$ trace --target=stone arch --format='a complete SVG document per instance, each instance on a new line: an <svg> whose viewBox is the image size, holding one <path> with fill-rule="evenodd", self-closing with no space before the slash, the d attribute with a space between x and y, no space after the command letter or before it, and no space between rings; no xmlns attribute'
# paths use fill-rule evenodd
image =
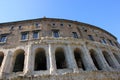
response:
<svg viewBox="0 0 120 80"><path fill-rule="evenodd" d="M81 69L85 70L85 68L82 58L82 54L81 56L82 53L80 49L79 48L75 48L74 51L74 57L76 61L78 68L83 68Z"/></svg>
<svg viewBox="0 0 120 80"><path fill-rule="evenodd" d="M110 55L107 51L102 51L104 57L110 67L114 68L114 64Z"/></svg>
<svg viewBox="0 0 120 80"><path fill-rule="evenodd" d="M4 57L4 53L2 52L0 52L0 67L1 67Z"/></svg>
<svg viewBox="0 0 120 80"><path fill-rule="evenodd" d="M117 53L113 53L114 56L120 65L120 57Z"/></svg>
<svg viewBox="0 0 120 80"><path fill-rule="evenodd" d="M67 64L65 55L64 50L63 48L59 47L57 49L56 47L55 53L56 65L57 69L62 69L67 68Z"/></svg>
<svg viewBox="0 0 120 80"><path fill-rule="evenodd" d="M100 60L99 59L96 51L92 49L89 50L90 54L90 55L94 64L98 70L102 70L101 65L99 63Z"/></svg>
<svg viewBox="0 0 120 80"><path fill-rule="evenodd" d="M47 64L46 60L47 62L46 58L46 54L44 48L37 48L35 51L35 60L34 69L35 71L42 70L47 70Z"/></svg>
<svg viewBox="0 0 120 80"><path fill-rule="evenodd" d="M19 72L23 71L24 67L25 54L25 51L23 49L19 49L15 51L14 54L14 60L13 58L14 63L13 72Z"/></svg>

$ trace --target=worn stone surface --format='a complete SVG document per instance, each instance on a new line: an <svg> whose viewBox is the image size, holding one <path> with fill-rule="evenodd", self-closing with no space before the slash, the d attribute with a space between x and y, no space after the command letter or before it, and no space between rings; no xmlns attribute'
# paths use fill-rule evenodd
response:
<svg viewBox="0 0 120 80"><path fill-rule="evenodd" d="M93 71L91 72L87 72L73 73L69 73L62 75L46 75L38 76L32 77L34 76L28 77L20 76L16 78L12 78L9 80L119 80L120 79L119 75L120 77L120 73L118 72L105 72Z"/></svg>
<svg viewBox="0 0 120 80"><path fill-rule="evenodd" d="M56 19L42 18L43 19L39 19L22 21L8 23L4 23L0 24L0 36L5 35L7 35L7 39L6 42L0 42L0 54L4 54L4 56L0 69L0 79L3 80L120 80L120 49L119 44L114 36L106 31L91 25L78 22L74 21L60 19ZM39 52L41 49L45 50L46 62L46 70L43 70L35 71L35 58L37 51L36 53L37 48ZM59 49L63 50L67 67L68 68L61 69L57 69L55 54L56 54L56 53L57 48L59 52ZM22 52L24 52L24 62L23 71L13 72L13 69L15 64L16 56ZM78 67L78 62L76 61L75 54L75 50L80 54L81 62L79 65L83 67ZM28 32L27 40L23 41L21 39L21 33L23 32ZM59 30L59 36L61 37L57 38L53 37L53 30ZM39 38L37 39L33 39L33 32L35 31L39 31ZM78 36L78 38L74 38L72 32L76 32ZM94 39L94 41L89 40L88 35L92 35ZM103 38L106 39L106 44L104 44L100 42ZM35 23L39 24L39 28L36 28ZM111 40L114 45L113 45L108 41ZM21 30L18 26L22 26ZM13 26L13 29L11 29L11 26ZM59 24L63 24L62 26ZM55 25L52 24L54 23Z"/></svg>

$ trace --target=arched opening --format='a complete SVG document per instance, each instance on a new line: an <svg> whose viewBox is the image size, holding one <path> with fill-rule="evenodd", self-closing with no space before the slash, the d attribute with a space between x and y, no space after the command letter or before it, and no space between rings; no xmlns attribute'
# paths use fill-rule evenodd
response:
<svg viewBox="0 0 120 80"><path fill-rule="evenodd" d="M35 64L34 69L35 71L42 70L47 70L46 56L45 51L43 48L39 48L35 50Z"/></svg>
<svg viewBox="0 0 120 80"><path fill-rule="evenodd" d="M55 52L55 56L57 69L62 69L67 68L67 65L64 52L63 48L57 48Z"/></svg>
<svg viewBox="0 0 120 80"><path fill-rule="evenodd" d="M109 66L113 68L114 66L113 62L109 54L107 54L109 53L105 51L101 52L103 53L103 55Z"/></svg>
<svg viewBox="0 0 120 80"><path fill-rule="evenodd" d="M112 54L114 55L116 59L119 63L120 65L120 56L115 53Z"/></svg>
<svg viewBox="0 0 120 80"><path fill-rule="evenodd" d="M90 55L92 59L94 64L98 70L102 70L99 63L98 57L96 53L92 48L89 52L90 52Z"/></svg>
<svg viewBox="0 0 120 80"><path fill-rule="evenodd" d="M0 52L0 68L1 66L3 61L4 55L4 53L2 52Z"/></svg>
<svg viewBox="0 0 120 80"><path fill-rule="evenodd" d="M82 68L84 71L85 69L81 55L81 52L79 48L76 48L74 51L74 57L76 61L78 68Z"/></svg>
<svg viewBox="0 0 120 80"><path fill-rule="evenodd" d="M24 50L20 49L18 50L15 51L14 59L15 57L14 61L15 60L13 71L14 72L18 72L23 71L24 65L24 57L25 59L24 52L25 54Z"/></svg>

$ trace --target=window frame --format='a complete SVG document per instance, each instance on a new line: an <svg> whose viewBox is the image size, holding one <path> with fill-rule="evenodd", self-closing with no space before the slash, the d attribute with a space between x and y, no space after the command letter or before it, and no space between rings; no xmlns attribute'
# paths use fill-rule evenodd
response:
<svg viewBox="0 0 120 80"><path fill-rule="evenodd" d="M78 36L77 32L72 32L73 38L78 38Z"/></svg>
<svg viewBox="0 0 120 80"><path fill-rule="evenodd" d="M60 33L59 30L52 30L52 36L55 38L59 38L60 37ZM55 33L56 31L57 33L58 34ZM56 37L56 35L57 35L57 36Z"/></svg>
<svg viewBox="0 0 120 80"><path fill-rule="evenodd" d="M101 41L102 44L107 44L107 40L104 38L102 38Z"/></svg>
<svg viewBox="0 0 120 80"><path fill-rule="evenodd" d="M35 24L35 28L40 28L40 23L35 23L34 26Z"/></svg>
<svg viewBox="0 0 120 80"><path fill-rule="evenodd" d="M92 41L95 41L92 35L88 35L88 39Z"/></svg>
<svg viewBox="0 0 120 80"><path fill-rule="evenodd" d="M35 39L39 39L39 31L33 31L33 35L32 38ZM34 33L37 33L37 38L36 35Z"/></svg>
<svg viewBox="0 0 120 80"><path fill-rule="evenodd" d="M0 43L6 43L7 41L7 35L6 34L2 34L0 37Z"/></svg>
<svg viewBox="0 0 120 80"><path fill-rule="evenodd" d="M21 32L21 41L27 41L28 39L28 32ZM26 37L25 35L26 33ZM24 34L24 38L23 36Z"/></svg>

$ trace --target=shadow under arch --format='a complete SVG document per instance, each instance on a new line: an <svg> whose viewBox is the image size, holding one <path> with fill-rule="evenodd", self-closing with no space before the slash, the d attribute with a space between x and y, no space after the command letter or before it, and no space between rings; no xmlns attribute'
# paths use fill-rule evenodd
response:
<svg viewBox="0 0 120 80"><path fill-rule="evenodd" d="M64 50L63 48L59 47L57 49L56 47L55 54L56 65L57 69L62 69L67 68L67 64L65 55Z"/></svg>
<svg viewBox="0 0 120 80"><path fill-rule="evenodd" d="M116 54L118 53L113 53L114 56L120 65L120 55Z"/></svg>
<svg viewBox="0 0 120 80"><path fill-rule="evenodd" d="M82 57L82 53L83 54L81 50L79 48L75 48L74 51L74 57L76 61L78 68L83 68L81 69L86 70L84 64Z"/></svg>
<svg viewBox="0 0 120 80"><path fill-rule="evenodd" d="M4 57L4 53L0 51L0 67L1 67Z"/></svg>
<svg viewBox="0 0 120 80"><path fill-rule="evenodd" d="M114 64L112 59L108 52L106 51L102 51L102 53L105 59L110 67L114 68Z"/></svg>
<svg viewBox="0 0 120 80"><path fill-rule="evenodd" d="M102 70L100 63L99 57L97 53L94 49L90 49L90 51L89 49L90 55L95 66L98 70Z"/></svg>
<svg viewBox="0 0 120 80"><path fill-rule="evenodd" d="M46 60L47 62L46 58L46 54L44 48L37 48L35 51L35 59L34 70L36 71L43 70L47 70L47 64Z"/></svg>
<svg viewBox="0 0 120 80"><path fill-rule="evenodd" d="M25 55L25 51L23 49L19 49L14 52L14 56L13 63L14 63L13 72L22 72L24 68L24 63Z"/></svg>

